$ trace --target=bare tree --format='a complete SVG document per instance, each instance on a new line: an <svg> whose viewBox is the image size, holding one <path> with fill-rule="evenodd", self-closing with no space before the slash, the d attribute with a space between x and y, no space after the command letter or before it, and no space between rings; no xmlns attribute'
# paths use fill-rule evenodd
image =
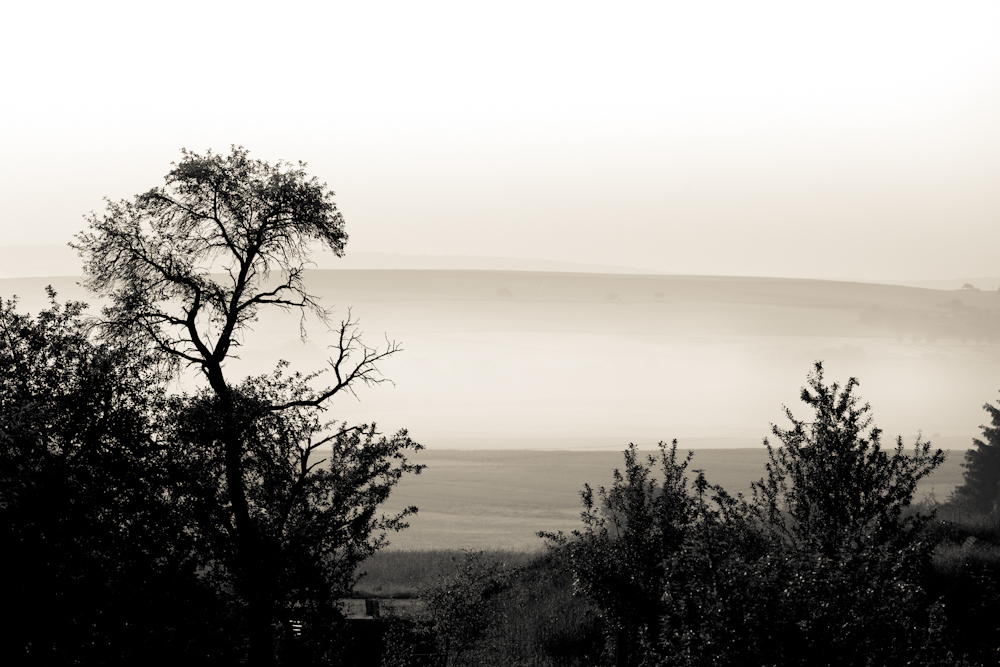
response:
<svg viewBox="0 0 1000 667"><path fill-rule="evenodd" d="M166 185L136 196L133 201L108 202L105 214L88 216L90 229L71 244L84 259L88 288L110 300L101 324L103 336L154 349L166 372L174 375L187 366L200 369L214 394L223 427L218 434L218 446L223 449L229 533L240 582L247 595L252 662L260 665L274 662L272 631L276 563L264 555L276 553L274 531L266 530L251 510L253 491L245 466L247 444L255 420L264 414L311 408L320 409L338 392L352 392L357 385L384 382L376 364L401 348L391 340L384 349L365 346L350 315L334 329L337 339L329 363L333 381L321 389L302 389L291 398L260 402L249 413L239 387L227 378L225 364L264 307L301 312L300 333L305 337L304 320L308 311L329 327L330 312L305 290L304 276L310 250L317 244L342 257L347 238L342 217L327 186L305 173L306 164L275 163L251 159L243 147L233 147L229 155L182 151L182 158L166 176ZM305 458L299 464L302 478L310 468ZM284 501L295 503L302 497L293 495Z"/></svg>

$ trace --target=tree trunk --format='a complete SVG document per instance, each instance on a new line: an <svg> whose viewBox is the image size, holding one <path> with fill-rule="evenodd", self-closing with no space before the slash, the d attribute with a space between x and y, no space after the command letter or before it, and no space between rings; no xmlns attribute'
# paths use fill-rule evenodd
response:
<svg viewBox="0 0 1000 667"><path fill-rule="evenodd" d="M236 530L235 551L236 569L241 592L247 603L247 627L249 634L249 664L259 667L269 667L275 664L273 622L275 606L275 565L270 546L250 516L242 464L244 422L253 415L238 415L231 392L219 367L207 371L210 384L222 403L222 413L226 421L224 436L226 482Z"/></svg>
<svg viewBox="0 0 1000 667"><path fill-rule="evenodd" d="M275 664L275 650L274 643L273 622L275 607L273 590L263 582L257 582L259 590L255 591L256 594L248 598L248 629L250 634L249 639L249 664L255 667L269 667Z"/></svg>
<svg viewBox="0 0 1000 667"><path fill-rule="evenodd" d="M273 626L275 602L274 565L270 547L250 516L245 492L239 438L233 438L237 441L231 445L227 443L227 480L237 532L235 556L243 595L247 602L247 623L250 636L250 665L266 667L275 664Z"/></svg>

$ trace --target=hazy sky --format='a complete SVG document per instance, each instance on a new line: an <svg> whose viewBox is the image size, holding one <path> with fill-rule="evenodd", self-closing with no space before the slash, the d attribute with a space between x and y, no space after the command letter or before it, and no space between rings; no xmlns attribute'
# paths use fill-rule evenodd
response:
<svg viewBox="0 0 1000 667"><path fill-rule="evenodd" d="M159 184L181 147L222 151L237 142L262 159L302 160L337 192L351 238L347 251L502 256L646 267L669 272L887 279L996 275L1000 229L1000 2L918 2L394 3L324 2L18 3L5 9L0 34L0 245L62 243L83 227L82 214L102 207L101 197L126 198Z"/></svg>

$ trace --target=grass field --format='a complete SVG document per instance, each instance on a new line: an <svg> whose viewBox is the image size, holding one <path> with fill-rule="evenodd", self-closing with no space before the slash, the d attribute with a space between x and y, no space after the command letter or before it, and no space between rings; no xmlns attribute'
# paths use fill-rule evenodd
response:
<svg viewBox="0 0 1000 667"><path fill-rule="evenodd" d="M611 485L613 469L623 466L622 452L508 451L431 450L419 452L415 460L428 466L421 475L404 478L387 503L388 511L415 504L420 512L410 520L411 528L391 536L392 549L415 550L490 549L497 550L536 551L543 548L543 542L535 536L537 531L569 531L580 527L580 490L588 481L592 486ZM732 494L750 494L750 483L763 475L767 451L760 447L741 449L697 449L689 469L703 468L710 482L721 485ZM919 501L932 492L942 502L962 480L963 451L951 451L943 466L918 487L914 500Z"/></svg>

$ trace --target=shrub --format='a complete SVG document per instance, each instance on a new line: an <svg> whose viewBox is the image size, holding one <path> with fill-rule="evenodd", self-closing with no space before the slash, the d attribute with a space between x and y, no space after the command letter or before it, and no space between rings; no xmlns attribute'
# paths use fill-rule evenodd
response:
<svg viewBox="0 0 1000 667"><path fill-rule="evenodd" d="M781 636L780 650L766 658L784 664L906 664L931 650L930 621L939 614L923 589L933 547L921 530L931 516L907 512L918 482L941 464L945 454L918 439L912 454L906 454L900 437L890 454L880 448L881 431L872 424L869 404L860 405L853 391L858 383L853 377L845 387L824 384L822 363L817 362L800 397L815 412L811 422L800 421L785 409L793 427L771 429L782 444L777 450L767 443L769 458L766 477L754 484L754 511L763 530L776 539L771 560L778 563L776 581L780 582L770 634Z"/></svg>
<svg viewBox="0 0 1000 667"><path fill-rule="evenodd" d="M571 574L557 554L538 554L525 561L526 554L508 553L518 565L494 560L485 552L466 552L461 558L452 557L454 572L425 591L422 598L427 601L427 614L422 620L392 619L388 633L384 667L419 664L430 651L444 656L447 665L569 667L599 664L605 641L596 609L584 600L573 596Z"/></svg>
<svg viewBox="0 0 1000 667"><path fill-rule="evenodd" d="M538 533L563 554L574 576L577 592L595 604L605 616L608 626L616 635L616 650L630 652L636 646L653 638L660 617L665 613L663 594L667 581L664 563L682 549L697 517L697 505L687 488L685 473L692 455L679 459L676 440L669 447L661 441L658 458L648 454L644 462L634 444L624 451L625 472L615 469L612 489L599 488L596 495L588 483L582 493L584 531L574 530L569 537L562 533ZM661 480L653 475L657 466Z"/></svg>
<svg viewBox="0 0 1000 667"><path fill-rule="evenodd" d="M913 529L926 522L928 515L903 514L911 503L918 482L944 462L942 450L931 451L931 444L918 439L911 454L905 454L901 437L891 455L881 448L881 430L873 425L868 404L860 405L853 391L859 382L852 377L842 391L837 383L824 385L822 363L818 361L809 377L809 388L802 388L801 399L816 412L811 422L798 420L785 408L793 427L785 430L773 425L772 432L783 444L776 450L765 440L769 456L766 477L753 485L755 504L765 527L784 538L796 549L832 556L842 550L855 550L907 541L919 534Z"/></svg>
<svg viewBox="0 0 1000 667"><path fill-rule="evenodd" d="M919 440L911 454L904 453L901 439L888 454L880 447L880 431L872 423L869 406L854 397L855 379L843 387L824 384L822 364L817 363L801 398L815 413L810 422L795 419L790 410L791 429L772 428L782 446L770 447L765 478L754 484L753 501L730 497L723 489L709 484L700 470L690 487L684 474L691 457L679 461L675 447L660 446L661 457L641 462L634 446L625 451L626 473L616 472L614 486L595 495L588 485L582 493L584 531L544 536L568 555L579 592L599 606L617 635L619 664L704 665L755 664L792 665L948 664L952 659L939 633L944 627L942 606L934 604L924 589L932 547L922 531L930 516L908 511L917 482L941 464L944 453ZM658 463L663 486L653 475Z"/></svg>
<svg viewBox="0 0 1000 667"><path fill-rule="evenodd" d="M510 573L503 563L486 561L482 552L466 552L464 561L457 564L456 573L425 593L424 598L433 621L435 631L443 645L441 650L448 658L448 664L460 664L463 656L486 632L495 616L492 601L506 585L506 580Z"/></svg>

